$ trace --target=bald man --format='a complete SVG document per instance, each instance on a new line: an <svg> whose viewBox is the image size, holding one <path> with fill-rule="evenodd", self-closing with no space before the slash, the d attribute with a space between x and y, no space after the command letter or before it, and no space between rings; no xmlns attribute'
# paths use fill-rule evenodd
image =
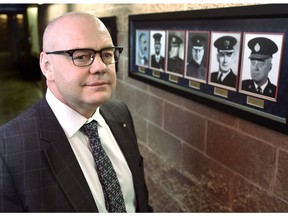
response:
<svg viewBox="0 0 288 216"><path fill-rule="evenodd" d="M116 82L115 63L118 61L123 48L114 45L107 29L99 19L87 13L81 13L71 12L57 18L47 25L43 37L43 50L40 55L40 66L48 87L45 97L36 104L17 117L0 128L0 212L149 212L153 210L148 202L148 193L144 177L143 160L138 148L136 136L131 115L125 104L110 99L115 88ZM109 163L109 167L99 164L94 154L93 137L98 131L102 154ZM114 173L113 182L117 189L107 189L103 182L111 179L101 174L102 170ZM91 123L99 129L87 134L83 128Z"/></svg>

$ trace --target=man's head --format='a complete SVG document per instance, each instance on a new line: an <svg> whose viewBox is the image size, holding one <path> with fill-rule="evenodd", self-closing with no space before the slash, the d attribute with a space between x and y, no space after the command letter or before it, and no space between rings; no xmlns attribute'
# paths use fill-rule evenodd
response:
<svg viewBox="0 0 288 216"><path fill-rule="evenodd" d="M202 60L204 56L205 48L205 44L206 40L205 37L204 37L200 35L195 35L191 38L192 52L192 57L193 61L199 65L202 63Z"/></svg>
<svg viewBox="0 0 288 216"><path fill-rule="evenodd" d="M145 33L141 33L139 37L139 46L141 54L141 55L145 55L148 50L148 46L147 35Z"/></svg>
<svg viewBox="0 0 288 216"><path fill-rule="evenodd" d="M277 52L278 48L276 44L271 40L267 38L261 37L257 37L252 39L248 42L248 46L251 51L249 58L251 62L250 69L252 79L256 82L256 84L260 86L264 84L268 79L268 75L272 68L272 58L273 54Z"/></svg>
<svg viewBox="0 0 288 216"><path fill-rule="evenodd" d="M154 46L155 52L158 56L160 54L161 46L161 41L162 35L160 33L156 33L153 35L154 41Z"/></svg>
<svg viewBox="0 0 288 216"><path fill-rule="evenodd" d="M180 43L181 45L183 41L182 40L180 37L174 34L172 34L171 36L170 34L169 40L170 50L169 55L170 53L169 57L172 58L177 57L179 54L179 49Z"/></svg>
<svg viewBox="0 0 288 216"><path fill-rule="evenodd" d="M43 35L43 50L40 55L40 65L42 72L46 78L46 82L48 87L51 91L60 101L86 117L90 117L98 106L110 99L116 84L116 76L114 60L114 46L110 35L106 27L98 18L86 13L71 12L57 18L48 24ZM77 49L85 49L84 52L80 51L62 52L56 54L55 51L79 50ZM93 52L105 49L103 48L108 48L108 50L102 51L101 57L99 52ZM81 65L87 61L90 65L85 66ZM111 56L113 60L109 59Z"/></svg>
<svg viewBox="0 0 288 216"><path fill-rule="evenodd" d="M214 45L217 49L218 53L217 54L217 60L219 64L219 70L223 73L230 71L233 58L234 54L234 47L237 42L236 38L235 38L231 36L225 36L218 38L214 43Z"/></svg>

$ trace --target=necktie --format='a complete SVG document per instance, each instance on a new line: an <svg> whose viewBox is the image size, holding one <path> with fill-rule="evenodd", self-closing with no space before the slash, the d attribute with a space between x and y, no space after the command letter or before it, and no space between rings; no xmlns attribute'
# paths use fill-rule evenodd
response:
<svg viewBox="0 0 288 216"><path fill-rule="evenodd" d="M88 124L83 125L80 130L89 137L90 143L92 149L92 153L96 164L96 168L99 178L100 182L102 186L105 200L105 204L108 212L126 212L125 204L123 196L119 182L112 164L110 160L102 146L101 143L97 128L97 122L93 120L93 121Z"/></svg>
<svg viewBox="0 0 288 216"><path fill-rule="evenodd" d="M260 94L262 94L262 90L260 86L257 87L257 92Z"/></svg>
<svg viewBox="0 0 288 216"><path fill-rule="evenodd" d="M220 75L218 79L219 82L222 82L222 78L223 74L221 72Z"/></svg>

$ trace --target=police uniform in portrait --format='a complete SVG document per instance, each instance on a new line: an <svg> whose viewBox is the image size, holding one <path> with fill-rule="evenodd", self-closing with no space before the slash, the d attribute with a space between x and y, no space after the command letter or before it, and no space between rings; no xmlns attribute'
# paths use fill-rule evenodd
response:
<svg viewBox="0 0 288 216"><path fill-rule="evenodd" d="M161 57L161 41L162 35L159 33L155 33L153 36L154 40L155 54L154 53L151 57L151 67L156 68L158 68L164 70L165 66L165 59L162 55ZM159 46L157 49L156 46Z"/></svg>
<svg viewBox="0 0 288 216"><path fill-rule="evenodd" d="M216 72L212 72L211 75L211 82L217 83L223 85L236 88L236 76L231 68L229 68L228 71L224 72L223 73L220 69ZM214 45L217 49L218 53L217 55L221 54L226 55L224 54L232 55L234 52L234 47L237 42L236 38L235 38L231 36L225 36L218 38L214 43ZM221 63L219 62L219 69L221 66L220 65Z"/></svg>
<svg viewBox="0 0 288 216"><path fill-rule="evenodd" d="M177 73L182 74L182 73L184 66L184 61L183 59L179 57L179 50L180 44L184 43L183 42L182 39L178 36L174 34L172 34L169 38L169 51L173 49L173 47L178 47L178 50L177 55L170 57L172 56L169 56L167 68L167 70L173 72Z"/></svg>
<svg viewBox="0 0 288 216"><path fill-rule="evenodd" d="M274 53L278 52L278 48L276 44L271 40L267 38L261 37L251 39L248 43L248 46L251 51L249 58L252 62L254 60L259 61L265 63L266 60L269 59L271 60ZM243 80L242 83L242 90L243 90L263 95L274 98L276 93L276 87L275 85L271 83L270 79L268 78L268 74L272 68L272 64L271 64L268 69L267 74L264 78L264 84L260 86L256 84L256 83L253 79ZM256 72L259 73L263 73L263 71Z"/></svg>
<svg viewBox="0 0 288 216"><path fill-rule="evenodd" d="M206 67L204 58L206 54L205 53L205 47L206 39L204 36L200 35L195 35L190 38L191 45L191 50L193 50L196 52L202 52L201 57L198 61L193 58L193 54L191 52L191 59L187 65L186 71L186 75L189 76L204 80L206 80Z"/></svg>

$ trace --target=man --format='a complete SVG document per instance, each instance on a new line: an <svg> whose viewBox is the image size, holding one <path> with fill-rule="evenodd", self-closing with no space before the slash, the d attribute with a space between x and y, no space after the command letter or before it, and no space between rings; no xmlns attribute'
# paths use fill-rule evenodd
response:
<svg viewBox="0 0 288 216"><path fill-rule="evenodd" d="M242 90L243 90L275 98L276 90L276 85L272 84L268 76L268 75L272 68L272 58L273 54L277 52L278 48L276 44L271 40L267 38L261 37L257 37L252 39L248 42L248 46L251 51L251 53L249 57L250 61L250 71L252 79L244 80L242 82Z"/></svg>
<svg viewBox="0 0 288 216"><path fill-rule="evenodd" d="M162 57L160 52L161 50L161 41L162 35L159 33L155 33L153 36L154 40L154 44L155 54L154 53L151 57L151 67L160 69L164 70L165 66L165 58L163 56Z"/></svg>
<svg viewBox="0 0 288 216"><path fill-rule="evenodd" d="M189 76L197 78L202 80L206 80L206 67L204 64L205 44L206 40L204 36L200 35L195 35L193 36L192 36L190 41L191 41L192 50L191 53L192 58L190 62L188 63L186 71L186 75Z"/></svg>
<svg viewBox="0 0 288 216"><path fill-rule="evenodd" d="M40 55L40 66L48 87L46 97L19 116L0 128L0 211L5 212L104 212L111 211L120 212L148 211L152 210L148 203L148 194L144 178L142 158L138 150L137 141L130 113L125 105L121 102L109 101L116 84L115 65L123 48L113 46L111 37L103 23L97 17L84 13L71 12L55 19L46 28L43 37L43 50ZM101 167L93 156L98 147L103 151L97 156L105 159L106 165ZM87 132L86 128L92 124L98 126L100 141L96 130ZM114 173L114 177L110 179L100 176L103 172L107 174ZM113 191L107 185L107 180L113 181ZM115 192L112 196L106 191Z"/></svg>
<svg viewBox="0 0 288 216"><path fill-rule="evenodd" d="M168 71L177 73L182 74L183 69L184 65L184 61L183 59L179 57L179 52L180 44L184 43L183 42L181 38L175 34L171 34L169 37L169 56L167 69Z"/></svg>
<svg viewBox="0 0 288 216"><path fill-rule="evenodd" d="M145 33L141 33L139 37L139 45L138 54L138 58L137 60L138 64L147 66L148 64L148 57L147 59L148 53L147 54L148 50L148 46L147 35Z"/></svg>
<svg viewBox="0 0 288 216"><path fill-rule="evenodd" d="M212 72L211 75L211 82L231 87L236 88L236 76L232 70L231 67L232 61L234 57L234 47L237 41L235 37L229 36L223 36L219 38L214 42L214 45L217 49L217 61L219 65L219 70L216 72Z"/></svg>

